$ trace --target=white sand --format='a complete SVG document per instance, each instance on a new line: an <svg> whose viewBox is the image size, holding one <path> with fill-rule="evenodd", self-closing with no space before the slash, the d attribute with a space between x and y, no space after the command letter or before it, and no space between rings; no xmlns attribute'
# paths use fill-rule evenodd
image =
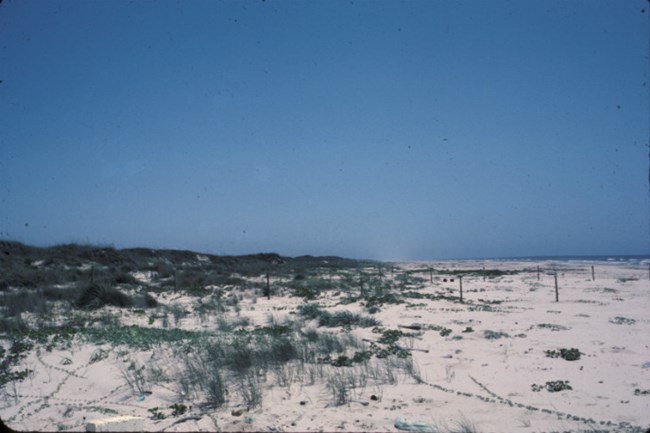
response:
<svg viewBox="0 0 650 433"><path fill-rule="evenodd" d="M463 277L465 305L450 300L406 299L406 304L384 305L375 316L385 328L395 329L400 325L438 325L453 330L444 338L437 330L424 330L418 337L401 339L398 344L416 349L411 353L425 384L398 372L398 384L356 390L351 402L337 407L324 383L294 383L289 387L279 387L270 379L264 386L263 405L235 417L231 411L244 408L235 390L230 390L229 401L218 410L202 411L195 404L187 414L155 421L148 410L156 406L169 413L168 407L179 400L173 383L151 385L152 394L139 401L120 373L134 360L138 365L157 365L170 374L179 366L165 346L145 351L103 345L108 357L95 363L88 362L98 347L74 342L71 349L33 352L18 367L35 370L25 381L10 383L0 390L0 418L15 430L83 431L87 420L114 415L144 416L147 431L396 431L395 420L399 417L449 430L465 420L481 432L632 431L626 426L650 427L650 395L635 395L635 389L650 391L650 287L647 263L635 267L616 263L596 263L596 281L591 281L591 262L543 262L463 261L402 265L403 269L421 268L531 270L495 278ZM270 301L259 295L254 303L250 289L239 303L239 314L232 310L226 315L233 320L249 319L249 327L265 325L270 314L278 321L297 318L291 313L304 301L300 298L274 295ZM432 284L424 272L425 288L419 293L458 295L458 280L446 283L436 274ZM359 304L339 305L345 294L324 293L316 302L335 310L346 310L367 314ZM191 315L180 319L178 326L187 329L215 329L216 324ZM583 355L575 361L547 357L543 351L577 347ZM531 385L567 379L572 389L558 392L534 391ZM149 326L147 315L123 314L122 323ZM159 297L161 303L179 303L191 312L194 298ZM379 338L368 328L353 328L354 335L370 340ZM483 335L486 330L508 333L509 337L490 340ZM555 303L553 269L557 269L560 301ZM494 303L489 311L475 310L480 299ZM634 323L612 323L617 316L632 319ZM535 271L538 265L543 269L538 282ZM66 357L73 362L67 366L61 363ZM160 318L151 326L162 327ZM143 281L151 275L136 275ZM474 332L461 332L470 326Z"/></svg>

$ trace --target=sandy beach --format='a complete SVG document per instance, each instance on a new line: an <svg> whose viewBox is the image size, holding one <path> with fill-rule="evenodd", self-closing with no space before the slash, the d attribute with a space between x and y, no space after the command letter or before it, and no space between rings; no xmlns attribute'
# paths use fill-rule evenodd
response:
<svg viewBox="0 0 650 433"><path fill-rule="evenodd" d="M8 380L0 390L0 419L14 430L84 431L90 420L121 415L142 417L145 431L332 431L641 432L650 427L650 287L647 262L474 260L385 264L361 269L361 279L351 270L316 270L303 281L319 276L320 288L306 293L295 276L269 277L270 299L265 298L266 276L239 277L247 283L205 287L201 293L155 289L156 273L134 272L130 274L158 304L149 310L107 306L88 312L51 312L51 323L38 325L28 312L21 317L34 329L55 327L76 320L87 332L23 333L17 340L6 334L1 344L7 357L18 340L30 346L5 365L5 371L27 371L22 380ZM216 382L207 376L208 387L192 380L224 353L236 354L240 343L255 355L258 345L269 344L271 349L254 358L224 363ZM106 336L101 329L126 329L124 338L115 331ZM560 299L556 302L555 275ZM463 302L459 299L462 280ZM358 288L349 287L359 279Z"/></svg>

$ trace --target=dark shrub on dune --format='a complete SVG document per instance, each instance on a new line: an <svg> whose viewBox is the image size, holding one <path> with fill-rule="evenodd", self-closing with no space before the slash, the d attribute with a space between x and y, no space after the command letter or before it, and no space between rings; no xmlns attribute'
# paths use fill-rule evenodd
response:
<svg viewBox="0 0 650 433"><path fill-rule="evenodd" d="M153 308L159 305L157 301L154 297L147 293L146 292L142 298L142 303L145 308Z"/></svg>
<svg viewBox="0 0 650 433"><path fill-rule="evenodd" d="M111 305L119 307L128 307L134 303L129 296L118 290L113 288L107 287L97 284L91 284L82 290L77 302L78 307L90 309L97 309L107 305Z"/></svg>

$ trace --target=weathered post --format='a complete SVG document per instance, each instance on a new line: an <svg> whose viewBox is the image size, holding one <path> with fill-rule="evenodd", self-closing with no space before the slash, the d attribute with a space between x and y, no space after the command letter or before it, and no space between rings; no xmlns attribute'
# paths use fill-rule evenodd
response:
<svg viewBox="0 0 650 433"><path fill-rule="evenodd" d="M266 282L265 293L264 293L268 300L270 300L270 279L268 271L266 274Z"/></svg>
<svg viewBox="0 0 650 433"><path fill-rule="evenodd" d="M331 289L332 286L332 269L330 266L329 271L329 285Z"/></svg>
<svg viewBox="0 0 650 433"><path fill-rule="evenodd" d="M537 278L538 282L540 278L540 268L538 264L537 266Z"/></svg>
<svg viewBox="0 0 650 433"><path fill-rule="evenodd" d="M594 267L592 264L591 268L592 274L592 281L595 281L595 274Z"/></svg>
<svg viewBox="0 0 650 433"><path fill-rule="evenodd" d="M555 294L556 302L559 302L558 282L557 281L557 272L554 273L555 289Z"/></svg>
<svg viewBox="0 0 650 433"><path fill-rule="evenodd" d="M463 290L462 279L462 275L459 275L460 291L460 302L463 303L464 303L463 296Z"/></svg>

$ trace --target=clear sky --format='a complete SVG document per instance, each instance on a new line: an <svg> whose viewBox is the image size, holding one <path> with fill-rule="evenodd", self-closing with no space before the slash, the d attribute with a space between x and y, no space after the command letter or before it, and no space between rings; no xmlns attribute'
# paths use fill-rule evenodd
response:
<svg viewBox="0 0 650 433"><path fill-rule="evenodd" d="M73 242L129 247L180 248L222 254L273 252L291 256L307 254L379 259L417 259L554 255L649 254L650 248L648 173L649 98L648 55L650 4L646 0L576 1L333 1L27 1L3 1L0 15L0 237L41 246Z"/></svg>

